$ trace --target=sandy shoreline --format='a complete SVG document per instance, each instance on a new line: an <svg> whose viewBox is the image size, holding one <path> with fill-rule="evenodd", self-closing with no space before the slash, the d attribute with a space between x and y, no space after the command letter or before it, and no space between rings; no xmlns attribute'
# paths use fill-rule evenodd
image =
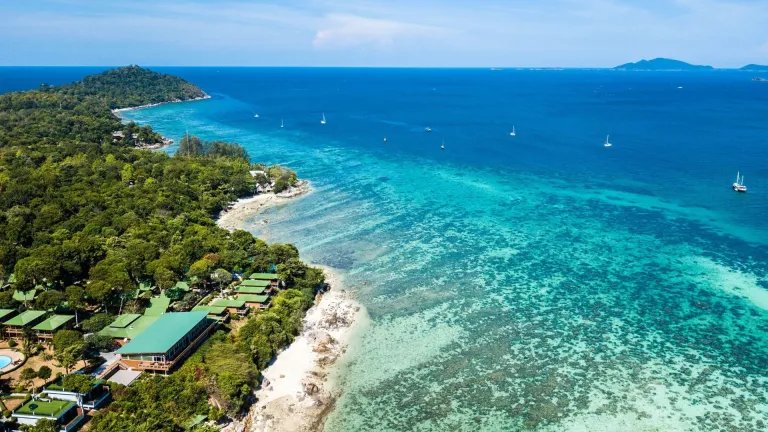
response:
<svg viewBox="0 0 768 432"><path fill-rule="evenodd" d="M217 221L217 225L230 231L244 229L248 220L262 212L268 208L284 203L288 200L300 196L308 194L311 190L309 183L306 181L300 181L298 185L278 194L264 193L247 198L240 199L234 203L230 209L221 212Z"/></svg>
<svg viewBox="0 0 768 432"><path fill-rule="evenodd" d="M322 430L325 418L332 410L335 402L340 395L329 375L332 367L343 356L352 337L368 320L367 312L346 289L341 274L333 268L314 265L324 270L330 290L318 297L314 306L307 311L300 335L285 349L278 354L275 359L262 373L264 379L261 387L254 393L258 400L251 408L246 417L227 426L223 431L246 432L302 432ZM287 200L310 192L309 184L305 181L282 194L263 194L239 200L228 210L222 212L216 223L221 227L231 231L245 228L247 221L269 208L283 203Z"/></svg>
<svg viewBox="0 0 768 432"><path fill-rule="evenodd" d="M165 102L161 102L152 104L147 104L133 107L129 107L116 109L111 110L112 113L119 116L120 111L121 112L135 110L151 107L158 106L171 103L179 103L196 101L210 99L212 96L205 94L204 96L196 98L184 100L177 100Z"/></svg>
<svg viewBox="0 0 768 432"><path fill-rule="evenodd" d="M258 401L252 408L246 420L249 432L288 432L321 431L326 416L330 413L339 394L332 381L328 379L330 369L345 353L350 339L356 326L367 320L367 312L344 288L343 280L335 270L323 266L326 273L326 279L331 288L306 315L302 332L290 346L280 353L272 364L262 372L264 379L262 387L256 393Z"/></svg>

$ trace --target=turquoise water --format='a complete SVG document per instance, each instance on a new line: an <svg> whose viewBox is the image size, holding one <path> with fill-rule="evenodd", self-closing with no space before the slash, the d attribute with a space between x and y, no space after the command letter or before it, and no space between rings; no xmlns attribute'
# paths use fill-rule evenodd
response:
<svg viewBox="0 0 768 432"><path fill-rule="evenodd" d="M12 360L10 357L6 356L0 356L0 369L4 368L10 364L11 364Z"/></svg>
<svg viewBox="0 0 768 432"><path fill-rule="evenodd" d="M519 431L761 431L768 427L768 292L766 288L768 151L768 88L740 73L615 73L596 71L368 70L244 69L171 69L212 93L212 100L128 112L124 115L177 139L186 131L206 137L241 142L257 161L289 165L311 182L315 192L250 221L250 231L269 240L293 242L310 261L339 268L371 315L371 327L351 348L340 371L342 395L325 428L330 431ZM750 193L740 196L729 190L738 170L745 174ZM613 148L601 146L606 134L611 132ZM329 124L318 123L324 111ZM518 136L508 136L514 123Z"/></svg>

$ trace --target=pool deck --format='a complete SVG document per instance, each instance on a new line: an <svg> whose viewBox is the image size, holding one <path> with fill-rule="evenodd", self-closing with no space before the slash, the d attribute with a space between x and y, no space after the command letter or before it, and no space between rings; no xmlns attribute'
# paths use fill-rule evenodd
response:
<svg viewBox="0 0 768 432"><path fill-rule="evenodd" d="M14 370L22 365L25 358L22 353L11 349L0 349L0 356L5 356L11 358L11 363L10 363L4 367L0 368L0 375Z"/></svg>

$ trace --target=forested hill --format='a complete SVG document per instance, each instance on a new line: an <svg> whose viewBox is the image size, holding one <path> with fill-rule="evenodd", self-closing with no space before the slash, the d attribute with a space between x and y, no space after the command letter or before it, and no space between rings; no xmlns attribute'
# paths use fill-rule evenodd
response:
<svg viewBox="0 0 768 432"><path fill-rule="evenodd" d="M199 98L206 96L200 88L177 77L158 73L135 66L128 66L87 77L79 82L58 87L43 85L37 90L0 95L0 147L11 145L24 145L57 144L63 139L97 143L110 139L109 132L122 129L121 121L111 113L110 109Z"/></svg>
<svg viewBox="0 0 768 432"><path fill-rule="evenodd" d="M59 88L62 93L73 95L94 96L105 101L111 109L129 107L173 101L181 101L199 98L207 96L200 88L178 77L158 73L134 65L110 70L99 74L86 77L81 81Z"/></svg>

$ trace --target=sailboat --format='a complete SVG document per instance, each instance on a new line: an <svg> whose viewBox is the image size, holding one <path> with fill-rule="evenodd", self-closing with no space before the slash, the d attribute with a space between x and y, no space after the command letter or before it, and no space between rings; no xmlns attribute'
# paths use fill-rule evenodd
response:
<svg viewBox="0 0 768 432"><path fill-rule="evenodd" d="M441 150L444 150L445 148L444 143L444 139L441 145Z"/></svg>
<svg viewBox="0 0 768 432"><path fill-rule="evenodd" d="M259 114L254 114L254 118L259 118L260 117Z"/></svg>
<svg viewBox="0 0 768 432"><path fill-rule="evenodd" d="M516 134L514 125L513 124L513 128L510 134L510 136L516 136Z"/></svg>
<svg viewBox="0 0 768 432"><path fill-rule="evenodd" d="M387 139L385 136L383 140L386 144L387 141Z"/></svg>
<svg viewBox="0 0 768 432"><path fill-rule="evenodd" d="M737 177L736 181L732 186L734 191L743 193L747 191L747 187L744 184L744 176L740 175L740 172L737 172Z"/></svg>
<svg viewBox="0 0 768 432"><path fill-rule="evenodd" d="M606 138L606 140L604 144L605 147L610 147L612 146L612 142L611 144L609 140L609 135L607 135Z"/></svg>
<svg viewBox="0 0 768 432"><path fill-rule="evenodd" d="M426 127L425 130L425 132L430 132L432 131L431 127Z"/></svg>
<svg viewBox="0 0 768 432"><path fill-rule="evenodd" d="M281 120L281 124L280 128L284 128L284 123L282 118Z"/></svg>
<svg viewBox="0 0 768 432"><path fill-rule="evenodd" d="M324 115L324 112L322 116L321 124L326 124L326 119Z"/></svg>

